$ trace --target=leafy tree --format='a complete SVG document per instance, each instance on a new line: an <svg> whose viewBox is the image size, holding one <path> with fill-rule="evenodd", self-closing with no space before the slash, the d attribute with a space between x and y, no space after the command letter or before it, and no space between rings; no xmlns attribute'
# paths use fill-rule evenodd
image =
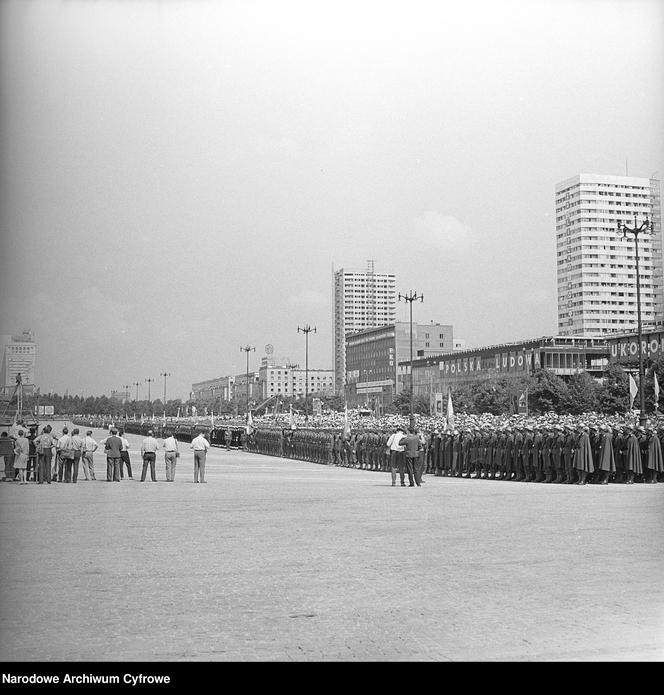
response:
<svg viewBox="0 0 664 695"><path fill-rule="evenodd" d="M532 384L529 389L529 406L530 410L536 413L543 413L551 411L562 413L565 412L565 406L569 404L568 388L564 380L545 368L542 368L535 371L532 378Z"/></svg>
<svg viewBox="0 0 664 695"><path fill-rule="evenodd" d="M597 390L597 395L599 410L604 414L626 413L629 409L629 389L628 374L621 366L616 363L610 363L600 384Z"/></svg>
<svg viewBox="0 0 664 695"><path fill-rule="evenodd" d="M580 414L586 412L591 412L599 410L598 386L596 381L586 372L581 372L571 376L567 383L567 390L562 397L559 408L564 412L572 414Z"/></svg>

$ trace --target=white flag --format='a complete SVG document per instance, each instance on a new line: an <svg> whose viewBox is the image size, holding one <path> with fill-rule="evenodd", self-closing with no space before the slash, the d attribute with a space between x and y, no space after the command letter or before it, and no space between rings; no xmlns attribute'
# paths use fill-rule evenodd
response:
<svg viewBox="0 0 664 695"><path fill-rule="evenodd" d="M634 379L630 373L629 375L629 379L630 401L630 411L633 407L634 400L638 391L637 385Z"/></svg>
<svg viewBox="0 0 664 695"><path fill-rule="evenodd" d="M348 415L347 406L345 407L344 416L344 421L343 436L345 437L349 437L351 432L350 424L348 419Z"/></svg>
<svg viewBox="0 0 664 695"><path fill-rule="evenodd" d="M247 434L252 434L254 431L254 424L251 410L248 411L247 426L246 428Z"/></svg>
<svg viewBox="0 0 664 695"><path fill-rule="evenodd" d="M660 390L656 372L653 370L654 383L654 387L655 405L657 405L659 401L659 396Z"/></svg>
<svg viewBox="0 0 664 695"><path fill-rule="evenodd" d="M447 413L447 424L448 428L453 429L455 421L454 414L452 399L451 394L451 388L448 392Z"/></svg>

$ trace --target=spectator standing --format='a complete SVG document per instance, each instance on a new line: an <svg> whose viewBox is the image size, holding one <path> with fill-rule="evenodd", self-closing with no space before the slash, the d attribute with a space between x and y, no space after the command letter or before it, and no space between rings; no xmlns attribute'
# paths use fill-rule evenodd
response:
<svg viewBox="0 0 664 695"><path fill-rule="evenodd" d="M72 461L69 457L71 450L71 437L67 427L63 427L62 435L58 440L56 444L57 472L57 482L64 482L69 483L71 480L71 465Z"/></svg>
<svg viewBox="0 0 664 695"><path fill-rule="evenodd" d="M119 429L117 433L122 442L120 472L121 479L124 479L124 467L126 465L128 477L133 480L129 451L130 446L128 441L124 435L124 429Z"/></svg>
<svg viewBox="0 0 664 695"><path fill-rule="evenodd" d="M96 480L94 466L94 453L98 448L98 444L92 436L92 430L87 430L82 455L82 463L84 475L86 480Z"/></svg>
<svg viewBox="0 0 664 695"><path fill-rule="evenodd" d="M154 438L152 429L147 432L147 437L142 441L141 448L141 453L143 460L143 464L141 478L141 482L145 481L148 465L150 466L151 480L156 483L156 473L155 469L156 457L156 453L159 447L158 441Z"/></svg>
<svg viewBox="0 0 664 695"><path fill-rule="evenodd" d="M111 427L111 435L103 441L107 458L107 482L120 482L121 476L121 464L122 466L121 454L123 445L122 440L118 435L118 431L115 427Z"/></svg>
<svg viewBox="0 0 664 695"><path fill-rule="evenodd" d="M405 473L403 457L404 457L404 447L399 443L406 433L398 426L396 431L390 436L386 444L390 451L390 467L392 486L396 486L396 475L398 470L400 478L400 482L401 486L405 486Z"/></svg>
<svg viewBox="0 0 664 695"><path fill-rule="evenodd" d="M56 442L51 434L52 430L51 425L47 425L42 429L42 433L35 439L34 443L36 448L38 459L38 464L37 479L39 484L46 483L51 485L51 465L53 453L53 448Z"/></svg>
<svg viewBox="0 0 664 695"><path fill-rule="evenodd" d="M15 456L14 463L14 467L18 472L19 480L21 485L27 484L26 477L26 472L30 450L30 443L22 429L19 429L14 444L14 452Z"/></svg>
<svg viewBox="0 0 664 695"><path fill-rule="evenodd" d="M72 430L71 442L71 446L74 452L74 457L72 461L72 483L77 483L80 462L84 448L84 440L80 436L78 427Z"/></svg>
<svg viewBox="0 0 664 695"><path fill-rule="evenodd" d="M169 435L164 441L165 457L166 480L170 482L174 481L175 475L177 458L180 457L178 443L174 436L170 432Z"/></svg>
<svg viewBox="0 0 664 695"><path fill-rule="evenodd" d="M205 467L207 450L210 448L210 444L205 437L202 430L197 437L191 442L191 447L194 451L194 482L198 484L200 476L200 483L205 483Z"/></svg>

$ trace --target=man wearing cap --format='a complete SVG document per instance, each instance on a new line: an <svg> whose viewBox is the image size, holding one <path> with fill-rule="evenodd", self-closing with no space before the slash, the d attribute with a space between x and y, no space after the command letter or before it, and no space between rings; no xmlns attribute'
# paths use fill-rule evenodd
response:
<svg viewBox="0 0 664 695"><path fill-rule="evenodd" d="M648 445L648 452L646 468L644 469L648 472L648 477L644 479L644 482L653 483L657 483L657 477L660 472L664 471L660 441L653 427L649 427L647 431Z"/></svg>
<svg viewBox="0 0 664 695"><path fill-rule="evenodd" d="M626 448L624 464L625 464L625 473L624 482L627 484L633 484L636 475L640 475L643 472L641 460L639 440L633 427L626 427L627 434L626 441Z"/></svg>
<svg viewBox="0 0 664 695"><path fill-rule="evenodd" d="M142 440L141 448L141 452L143 463L141 478L141 482L145 481L148 465L150 466L151 480L156 483L156 453L159 447L158 441L154 438L152 430L148 430L146 438Z"/></svg>
<svg viewBox="0 0 664 695"><path fill-rule="evenodd" d="M528 482L535 477L532 473L531 460L531 453L534 435L534 431L532 426L529 425L525 427L521 452L523 476L519 479L525 482Z"/></svg>
<svg viewBox="0 0 664 695"><path fill-rule="evenodd" d="M575 447L575 451L573 465L578 474L579 478L576 484L581 485L585 485L587 476L594 471L594 466L591 445L589 435L589 428L585 425L579 425L578 430L578 435Z"/></svg>
<svg viewBox="0 0 664 695"><path fill-rule="evenodd" d="M604 485L608 483L610 475L616 472L616 468L613 444L613 436L611 430L608 425L604 424L600 426L601 431L599 452L597 460L598 477L597 482Z"/></svg>

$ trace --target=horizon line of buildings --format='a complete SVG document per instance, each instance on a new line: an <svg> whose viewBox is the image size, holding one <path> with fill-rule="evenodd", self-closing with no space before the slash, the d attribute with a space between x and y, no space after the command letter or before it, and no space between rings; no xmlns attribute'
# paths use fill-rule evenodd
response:
<svg viewBox="0 0 664 695"><path fill-rule="evenodd" d="M610 359L621 359L626 356L608 354L620 338L636 332L638 312L636 274L638 265L642 327L655 335L664 325L664 269L660 181L656 178L581 173L555 184L555 215L558 335L466 350L463 341L454 337L453 326L443 322L413 323L413 360L410 354L410 323L396 321L397 279L394 273L376 272L374 260L369 260L365 269L332 268L334 341L333 368L302 368L286 359L275 359L269 344L258 370L193 383L189 396L195 400L246 399L255 403L278 397L340 394L350 404L385 405L412 382L414 393L433 394L494 371L511 374L510 365L526 371L540 364L564 376L582 370L599 374ZM36 346L31 330L20 335L4 336L0 381L4 393L13 388L19 372L25 385L34 383ZM619 225L635 226L646 217L652 221L652 233L619 234ZM112 396L129 401L129 391L114 391Z"/></svg>

